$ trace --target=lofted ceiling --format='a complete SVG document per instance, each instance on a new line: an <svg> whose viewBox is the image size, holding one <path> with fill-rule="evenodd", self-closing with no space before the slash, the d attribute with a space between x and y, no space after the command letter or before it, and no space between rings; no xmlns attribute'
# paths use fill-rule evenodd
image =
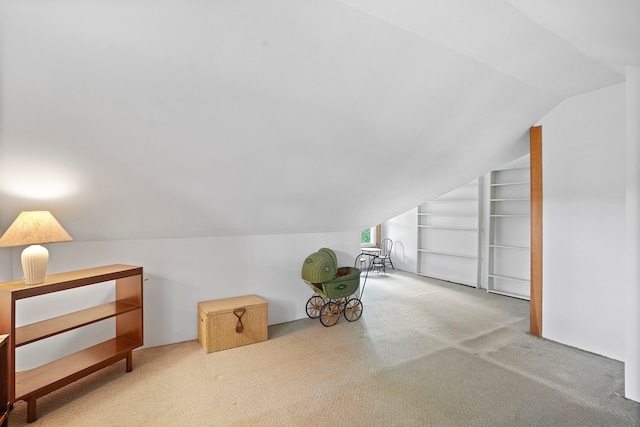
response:
<svg viewBox="0 0 640 427"><path fill-rule="evenodd" d="M21 210L51 210L77 241L361 230L395 216L528 152L528 129L565 98L623 82L625 66L640 66L640 0L129 0L123 3L110 0L0 0L0 224L4 230Z"/></svg>

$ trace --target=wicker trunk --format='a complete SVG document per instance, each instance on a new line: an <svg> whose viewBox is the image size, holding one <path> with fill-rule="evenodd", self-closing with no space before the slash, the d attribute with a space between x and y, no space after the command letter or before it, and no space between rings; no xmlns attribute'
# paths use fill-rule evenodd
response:
<svg viewBox="0 0 640 427"><path fill-rule="evenodd" d="M202 346L207 353L223 350L267 340L268 336L268 302L255 295L242 296L198 303L198 338Z"/></svg>

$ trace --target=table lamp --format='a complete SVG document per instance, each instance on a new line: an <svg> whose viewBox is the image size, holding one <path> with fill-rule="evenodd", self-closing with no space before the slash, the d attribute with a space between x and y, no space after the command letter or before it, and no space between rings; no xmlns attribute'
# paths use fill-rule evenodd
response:
<svg viewBox="0 0 640 427"><path fill-rule="evenodd" d="M69 241L73 240L70 236L58 222L49 211L27 211L21 213L11 225L0 239L0 247L9 247L29 245L22 253L21 259L26 285L43 284L49 257L48 250L39 244Z"/></svg>

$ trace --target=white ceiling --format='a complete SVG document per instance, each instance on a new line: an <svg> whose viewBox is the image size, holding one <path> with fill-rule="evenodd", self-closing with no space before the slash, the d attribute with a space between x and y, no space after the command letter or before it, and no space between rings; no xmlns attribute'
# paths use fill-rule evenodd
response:
<svg viewBox="0 0 640 427"><path fill-rule="evenodd" d="M0 224L4 230L21 210L50 209L76 240L99 240L360 230L390 218L527 153L529 128L566 97L624 82L624 66L640 66L640 0L270 0L199 1L195 0L49 0L0 0Z"/></svg>

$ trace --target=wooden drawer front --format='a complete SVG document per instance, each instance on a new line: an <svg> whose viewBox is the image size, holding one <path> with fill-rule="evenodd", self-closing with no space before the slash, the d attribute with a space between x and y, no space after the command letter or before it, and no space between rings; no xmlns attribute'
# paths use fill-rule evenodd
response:
<svg viewBox="0 0 640 427"><path fill-rule="evenodd" d="M198 338L204 350L209 353L268 340L268 306L267 302L254 296L247 296L215 301L211 301L198 303ZM238 316L233 312L237 309L245 309L241 317L242 331L238 333Z"/></svg>

